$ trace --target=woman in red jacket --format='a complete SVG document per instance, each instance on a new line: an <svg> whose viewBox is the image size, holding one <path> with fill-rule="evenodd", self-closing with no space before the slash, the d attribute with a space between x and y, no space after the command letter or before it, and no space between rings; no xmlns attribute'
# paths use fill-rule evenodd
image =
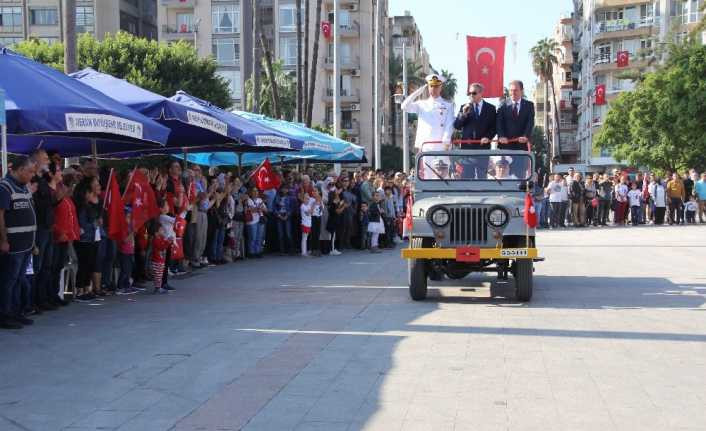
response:
<svg viewBox="0 0 706 431"><path fill-rule="evenodd" d="M57 165L54 170L54 174L50 176L49 186L53 189L66 188L63 198L57 203L54 209L54 224L53 228L54 244L54 252L52 262L52 286L54 286L57 296L63 287L59 285L59 278L61 271L67 263L70 248L73 241L79 240L80 232L76 208L72 198L73 188L75 184L74 177L69 175L63 177L61 169ZM50 174L52 171L50 164Z"/></svg>

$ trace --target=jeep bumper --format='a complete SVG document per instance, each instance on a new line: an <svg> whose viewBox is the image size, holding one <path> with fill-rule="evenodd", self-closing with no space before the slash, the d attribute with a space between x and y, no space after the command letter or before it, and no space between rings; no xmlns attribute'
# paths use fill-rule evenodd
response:
<svg viewBox="0 0 706 431"><path fill-rule="evenodd" d="M403 259L435 259L452 260L471 263L483 260L498 260L531 259L537 261L542 259L538 257L538 250L535 248L490 248L468 247L459 247L455 248L402 248L401 255Z"/></svg>

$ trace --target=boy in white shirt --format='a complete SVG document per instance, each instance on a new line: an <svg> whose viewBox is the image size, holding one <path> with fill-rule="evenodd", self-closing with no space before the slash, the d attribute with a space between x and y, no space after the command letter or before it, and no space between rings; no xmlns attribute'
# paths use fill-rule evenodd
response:
<svg viewBox="0 0 706 431"><path fill-rule="evenodd" d="M689 197L688 200L685 204L686 218L686 222L692 224L696 223L695 219L696 217L696 213L698 209L698 205L693 197Z"/></svg>
<svg viewBox="0 0 706 431"><path fill-rule="evenodd" d="M627 194L629 202L631 214L631 221L633 226L637 226L639 223L639 218L641 202L642 193L639 189L638 191L636 182L631 183L631 190Z"/></svg>
<svg viewBox="0 0 706 431"><path fill-rule="evenodd" d="M313 207L315 202L309 195L307 192L303 192L301 199L302 202L300 206L301 224L301 230L302 234L301 243L301 254L304 258L309 256L307 247L308 237L311 232Z"/></svg>

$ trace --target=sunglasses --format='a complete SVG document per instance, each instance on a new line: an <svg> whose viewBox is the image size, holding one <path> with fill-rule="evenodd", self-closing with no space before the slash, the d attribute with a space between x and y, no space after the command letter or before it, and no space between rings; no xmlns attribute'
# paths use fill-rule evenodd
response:
<svg viewBox="0 0 706 431"><path fill-rule="evenodd" d="M471 92L468 94L474 96L478 94L477 92Z"/></svg>

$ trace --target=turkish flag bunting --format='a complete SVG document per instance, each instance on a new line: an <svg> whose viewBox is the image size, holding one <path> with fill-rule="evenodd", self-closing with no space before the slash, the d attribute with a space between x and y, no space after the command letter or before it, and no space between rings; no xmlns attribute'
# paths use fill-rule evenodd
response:
<svg viewBox="0 0 706 431"><path fill-rule="evenodd" d="M115 174L112 168L109 178L107 191L105 195L104 205L104 209L107 209L108 217L108 235L110 239L117 241L122 241L127 236L128 230L127 222L125 217L124 206Z"/></svg>
<svg viewBox="0 0 706 431"><path fill-rule="evenodd" d="M151 186L147 177L140 170L136 169L132 174L131 180L128 185L123 199L124 203L132 206L132 216L133 230L137 231L149 220L156 217L160 214L154 191Z"/></svg>
<svg viewBox="0 0 706 431"><path fill-rule="evenodd" d="M481 37L467 36L468 92L472 83L481 83L484 87L483 96L487 98L503 97L504 65L505 37Z"/></svg>
<svg viewBox="0 0 706 431"><path fill-rule="evenodd" d="M279 188L281 184L280 177L276 174L274 172L268 158L266 158L263 162L252 174L255 178L256 187L260 190L265 191L274 188Z"/></svg>
<svg viewBox="0 0 706 431"><path fill-rule="evenodd" d="M617 66L620 67L627 67L629 64L629 52L627 51L619 51L617 54Z"/></svg>
<svg viewBox="0 0 706 431"><path fill-rule="evenodd" d="M537 226L537 216L533 200L529 193L527 193L525 199L524 220L528 227L533 228Z"/></svg>
<svg viewBox="0 0 706 431"><path fill-rule="evenodd" d="M605 91L605 84L600 84L596 86L595 91L595 105L604 105L606 104Z"/></svg>
<svg viewBox="0 0 706 431"><path fill-rule="evenodd" d="M322 21L321 24L321 29L323 34L326 39L330 39L332 31L331 24L330 22L326 21Z"/></svg>

